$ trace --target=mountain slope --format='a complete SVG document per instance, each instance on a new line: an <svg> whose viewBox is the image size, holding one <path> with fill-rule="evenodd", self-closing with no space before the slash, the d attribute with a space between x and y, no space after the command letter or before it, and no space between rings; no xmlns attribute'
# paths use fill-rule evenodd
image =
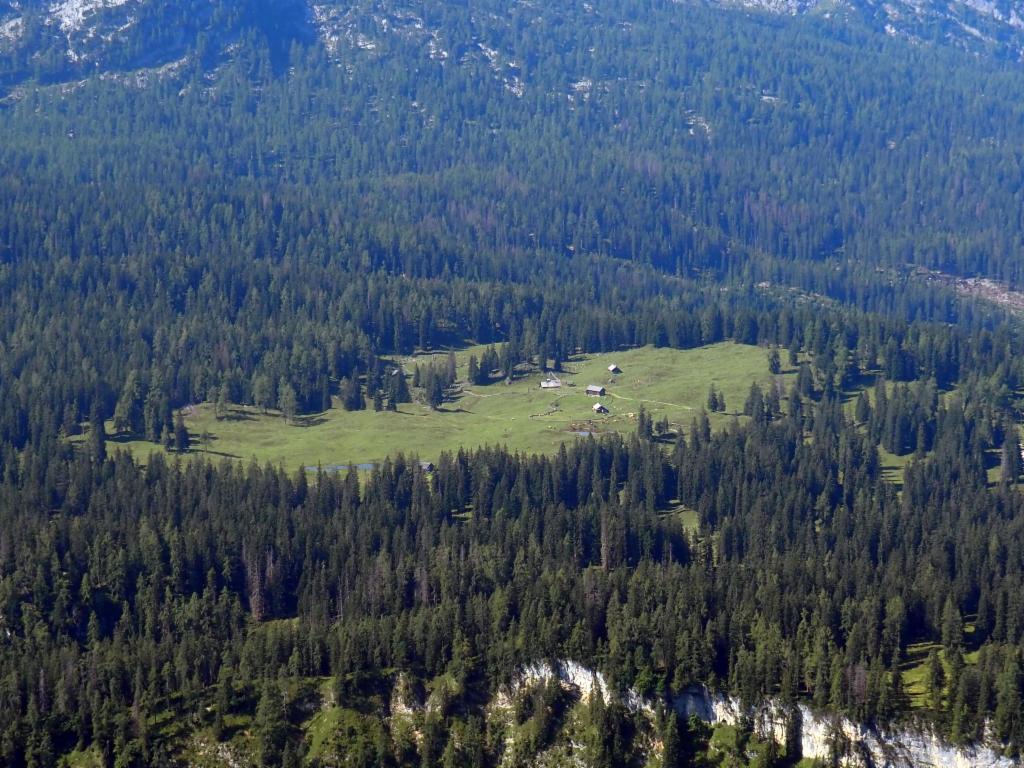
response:
<svg viewBox="0 0 1024 768"><path fill-rule="evenodd" d="M244 0L235 4L209 0L186 0L172 3L155 0L6 0L0 3L0 82L11 84L31 79L64 81L102 72L122 72L162 66L187 58L209 68L223 61L239 38L255 33L264 39L274 60L280 63L292 42L316 40L334 56L343 46L371 53L386 49L396 38L417 43L433 60L464 64L467 57L482 56L496 66L506 67L508 87L517 92L522 85L517 66L485 41L457 34L445 24L458 11L439 3L368 2L348 4L326 0ZM1024 51L1024 5L1018 0L958 0L948 3L901 0L722 0L710 4L790 16L812 16L824 22L823 30L839 35L852 26L918 43L949 45L968 53L1018 61ZM517 37L528 25L616 16L617 4L575 2L551 8L523 1L511 7L481 3L473 14L472 27L502 29Z"/></svg>
<svg viewBox="0 0 1024 768"><path fill-rule="evenodd" d="M208 68L222 61L239 39L259 33L279 61L293 40L310 41L315 37L309 9L298 0L246 0L236 3L195 0L162 3L155 0L61 0L53 3L9 2L0 4L0 75L8 85L34 78L44 81L64 81L107 72L124 72L162 66L184 58Z"/></svg>
<svg viewBox="0 0 1024 768"><path fill-rule="evenodd" d="M594 253L648 263L673 274L741 270L757 280L788 283L836 298L862 301L845 271L872 264L902 271L906 265L1015 282L1024 278L1014 226L1023 196L1015 171L1022 163L1024 93L1014 64L968 60L947 49L914 47L859 29L840 39L819 21L621 0L605 8L442 4L418 9L275 6L277 16L258 15L256 5L238 6L216 39L197 33L194 49L175 47L145 60L163 70L115 70L77 82L89 84L81 98L43 89L34 95L55 106L35 111L30 86L11 89L7 167L16 169L40 150L63 158L46 166L53 186L73 193L75 180L166 186L194 172L201 157L230 198L247 186L329 185L338 211L329 220L386 222L415 234L423 253L466 274L480 267L482 253ZM95 82L100 79L161 80L167 85L140 93ZM83 142L110 163L92 164ZM864 279L889 286L888 273ZM109 180L97 168L117 168Z"/></svg>
<svg viewBox="0 0 1024 768"><path fill-rule="evenodd" d="M859 23L878 32L920 44L949 45L969 53L987 55L1019 61L1024 53L1024 4L1016 0L997 2L990 0L955 0L945 3L922 0L755 0L722 0L722 4L788 15L813 15L831 20L836 25Z"/></svg>

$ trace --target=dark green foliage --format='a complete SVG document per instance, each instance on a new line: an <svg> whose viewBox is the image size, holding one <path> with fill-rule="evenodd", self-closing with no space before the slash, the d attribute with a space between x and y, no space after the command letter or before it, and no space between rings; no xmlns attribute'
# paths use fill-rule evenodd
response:
<svg viewBox="0 0 1024 768"><path fill-rule="evenodd" d="M230 667L222 666L217 684L214 708L213 734L215 739L221 740L225 733L225 718L231 712L234 696L232 677Z"/></svg>
<svg viewBox="0 0 1024 768"><path fill-rule="evenodd" d="M365 409L366 405L361 386L357 377L354 376L350 378L342 378L340 386L340 396L342 404L345 410L352 411Z"/></svg>
<svg viewBox="0 0 1024 768"><path fill-rule="evenodd" d="M106 458L106 434L104 421L99 410L99 403L94 401L90 415L87 437L88 452L95 462L102 464Z"/></svg>
<svg viewBox="0 0 1024 768"><path fill-rule="evenodd" d="M180 409L175 415L173 443L174 449L177 453L186 453L189 449L190 437Z"/></svg>
<svg viewBox="0 0 1024 768"><path fill-rule="evenodd" d="M290 422L295 418L298 410L298 406L295 389L287 380L282 379L278 387L278 407L283 417Z"/></svg>
<svg viewBox="0 0 1024 768"><path fill-rule="evenodd" d="M384 394L386 395L389 409L393 410L398 404L411 402L412 398L406 378L405 371L400 367L394 367L388 371L384 378Z"/></svg>
<svg viewBox="0 0 1024 768"><path fill-rule="evenodd" d="M252 713L262 763L288 765L302 759L280 679L332 676L353 696L388 669L456 681L422 728L423 745L395 747L405 763L486 764L497 754L471 692L496 690L524 664L562 655L603 669L615 685L665 697L696 681L717 684L747 699L807 700L866 721L903 717L909 705L900 668L913 642L943 643L928 663L928 714L958 742L979 739L987 721L1012 753L1024 742L1020 657L1024 634L1024 518L1014 396L1024 383L1019 329L1004 315L905 265L1021 282L1019 148L1024 142L1020 73L861 38L838 39L807 23L720 14L692 5L615 2L591 17L569 3L518 10L484 4L429 3L423 11L452 39L490 40L518 60L525 93L515 98L487 67L443 65L397 37L372 58L341 46L337 63L300 44L283 51L249 35L209 81L198 68L145 90L92 80L75 92L27 91L0 110L0 638L0 764L49 765L75 745L96 747L107 765L161 765L173 747L147 731L147 712L179 708L225 735L232 708ZM726 340L764 345L771 373L799 365L794 392L751 388L741 419L713 434L707 413L674 434L640 410L635 438L583 441L550 457L513 456L497 448L440 457L431 477L402 455L368 474L303 476L268 467L149 461L144 468L108 448L128 436L189 447L180 408L209 399L225 419L233 402L280 409L287 420L330 407L333 384L344 409L396 407L413 399L398 357L470 341L488 345L467 371L475 388L589 353L640 344L688 348ZM626 762L634 726L618 703L594 698L584 745L593 766ZM550 743L567 703L557 687L542 686L521 706L533 751ZM452 354L414 367L411 386L433 408L458 395ZM882 479L877 446L908 457L901 493ZM393 753L381 734L361 741L352 761L378 765ZM694 739L667 715L662 738L682 763ZM584 76L599 83L585 99L564 89ZM684 531L674 508L696 509L698 530ZM511 26L477 29L489 9ZM30 59L18 52L2 72L14 76ZM62 441L89 413L81 444ZM60 63L41 58L39 77L55 77ZM721 391L710 389L708 410L726 411ZM215 2L228 29L241 18ZM846 409L853 386L874 387ZM986 487L998 461L1002 484Z"/></svg>
<svg viewBox="0 0 1024 768"><path fill-rule="evenodd" d="M288 736L288 720L280 684L277 680L267 679L263 684L253 723L257 744L257 751L260 765L271 767L284 765L284 756L289 751Z"/></svg>
<svg viewBox="0 0 1024 768"><path fill-rule="evenodd" d="M681 768L684 764L684 757L685 753L679 726L679 718L674 710L670 710L663 714L663 722L661 735L663 747L662 756L662 764L664 768Z"/></svg>
<svg viewBox="0 0 1024 768"><path fill-rule="evenodd" d="M720 395L713 385L709 389L707 400L707 409L712 413L724 410L720 405Z"/></svg>
<svg viewBox="0 0 1024 768"><path fill-rule="evenodd" d="M7 748L15 756L80 738L122 753L133 732L120 742L116 722L141 702L166 702L171 695L206 696L216 731L232 706L229 679L252 696L261 750L281 762L295 746L277 676L336 676L413 665L429 677L445 673L456 686L442 717L457 717L461 691L486 690L538 657L567 656L605 669L612 679L656 696L658 682L720 680L744 697L806 697L869 721L905 712L897 667L909 641L928 636L945 642L949 674L932 658L930 703L957 739L971 740L987 716L1014 745L1019 737L1021 681L1016 661L1024 634L1016 609L1023 581L1002 553L1020 545L1021 498L1001 496L979 485L982 455L948 414L937 420L936 444L945 452L908 465L902 497L882 480L868 440L831 401L822 401L796 421L791 416L703 435L699 425L668 454L649 439L585 441L551 458L523 458L495 450L441 457L431 478L402 457L387 461L360 486L354 475L320 475L314 484L272 468L194 465L176 469L155 456L143 470L124 456L105 460L63 450L49 457L51 481L33 472L30 455L4 476L0 620L13 631L0 662L15 674L0 688L2 728L27 727ZM596 764L617 764L632 742L630 722L609 703L592 705L595 728L587 744ZM538 750L550 739L565 705L557 688L537 688L520 713ZM717 536L714 556L660 511L671 501L665 489L700 515L701 529ZM981 613L974 584L982 584L993 618L977 623L969 641L983 649L976 667L957 662L963 614ZM935 560L934 540L946 540L978 570L950 566L925 581L904 578ZM84 719L62 715L36 697L42 673L49 701L64 700ZM40 706L48 706L51 746L30 724ZM78 659L68 677L51 676L51 664L63 657ZM431 754L440 762L448 748L442 719ZM966 520L985 519L992 538L974 536ZM228 679L220 661L236 653L243 660ZM477 559L440 557L459 550L489 553ZM119 663L140 671L119 684ZM837 562L834 569L821 568L821 551ZM535 622L539 614L560 617L554 625ZM122 641L127 630L137 634L137 648ZM96 668L96 684L78 675ZM471 524L454 517L472 508Z"/></svg>
<svg viewBox="0 0 1024 768"><path fill-rule="evenodd" d="M436 409L444 402L447 390L455 384L455 369L453 357L449 356L444 363L431 362L422 367L417 366L417 375L413 378L418 381L423 390L423 396L428 405Z"/></svg>

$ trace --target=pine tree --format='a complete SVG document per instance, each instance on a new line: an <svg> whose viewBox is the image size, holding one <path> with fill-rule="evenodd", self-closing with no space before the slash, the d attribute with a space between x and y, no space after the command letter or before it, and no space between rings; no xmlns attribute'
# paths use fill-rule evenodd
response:
<svg viewBox="0 0 1024 768"><path fill-rule="evenodd" d="M79 410L77 402L72 401L67 403L63 411L61 428L63 435L67 437L79 434L81 430L79 422Z"/></svg>
<svg viewBox="0 0 1024 768"><path fill-rule="evenodd" d="M959 675L955 686L951 686L950 722L949 737L954 744L962 744L972 738L970 719L968 685L969 678L965 675Z"/></svg>
<svg viewBox="0 0 1024 768"><path fill-rule="evenodd" d="M267 679L264 683L253 722L256 737L260 765L269 767L281 765L288 734L288 724L279 682Z"/></svg>
<svg viewBox="0 0 1024 768"><path fill-rule="evenodd" d="M663 768L677 768L683 765L683 752L677 715L674 709L670 708L665 715L664 724L662 732L663 752L662 764Z"/></svg>
<svg viewBox="0 0 1024 768"><path fill-rule="evenodd" d="M177 453L184 453L188 451L190 439L189 434L184 421L183 413L180 409L175 415L174 432L174 448Z"/></svg>
<svg viewBox="0 0 1024 768"><path fill-rule="evenodd" d="M271 379L266 374L258 374L253 377L252 390L254 403L264 414L274 404L274 396Z"/></svg>
<svg viewBox="0 0 1024 768"><path fill-rule="evenodd" d="M446 365L446 373L445 378L446 386L453 386L457 380L457 367L456 356L453 350L449 350L447 354Z"/></svg>
<svg viewBox="0 0 1024 768"><path fill-rule="evenodd" d="M941 633L941 643L948 652L962 647L963 626L960 612L951 595L947 595L943 610Z"/></svg>
<svg viewBox="0 0 1024 768"><path fill-rule="evenodd" d="M297 413L297 398L295 389L286 379L282 378L279 384L278 389L279 396L278 407L287 423L292 423Z"/></svg>
<svg viewBox="0 0 1024 768"><path fill-rule="evenodd" d="M412 402L412 399L405 373L403 369L399 366L398 370L390 377L393 381L393 391L390 399L396 404Z"/></svg>
<svg viewBox="0 0 1024 768"><path fill-rule="evenodd" d="M442 378L434 366L431 366L427 371L424 383L425 392L428 404L434 409L438 409L444 400L444 384Z"/></svg>
<svg viewBox="0 0 1024 768"><path fill-rule="evenodd" d="M106 435L104 421L100 414L98 398L95 398L92 404L90 412L88 439L88 447L89 453L95 463L103 463L106 458Z"/></svg>
<svg viewBox="0 0 1024 768"><path fill-rule="evenodd" d="M1001 453L1000 471L1002 483L1006 485L1015 484L1020 476L1021 468L1021 450L1016 431L1016 425L1011 424L1006 430Z"/></svg>
<svg viewBox="0 0 1024 768"><path fill-rule="evenodd" d="M341 380L340 395L344 409L348 411L353 411L362 410L366 407L360 383L354 375L352 378L345 378Z"/></svg>
<svg viewBox="0 0 1024 768"><path fill-rule="evenodd" d="M790 367L796 367L799 362L799 346L795 340L794 340L787 349L787 359Z"/></svg>
<svg viewBox="0 0 1024 768"><path fill-rule="evenodd" d="M595 768L604 768L613 765L609 748L610 733L608 712L604 697L600 686L593 686L587 706L587 736L584 748L584 757L586 765Z"/></svg>
<svg viewBox="0 0 1024 768"><path fill-rule="evenodd" d="M870 404L866 392L862 390L858 396L855 407L855 419L858 424L866 424L870 418L871 414Z"/></svg>
<svg viewBox="0 0 1024 768"><path fill-rule="evenodd" d="M943 696L945 684L945 672L941 661L936 650L933 649L928 656L926 669L929 700L929 706L936 712L941 711L943 702Z"/></svg>
<svg viewBox="0 0 1024 768"><path fill-rule="evenodd" d="M225 376L217 392L217 397L215 405L215 415L218 420L226 418L229 414L230 394L230 386Z"/></svg>
<svg viewBox="0 0 1024 768"><path fill-rule="evenodd" d="M710 412L717 412L720 410L719 405L719 398L713 384L709 388L707 399L707 407Z"/></svg>
<svg viewBox="0 0 1024 768"><path fill-rule="evenodd" d="M222 740L225 730L225 718L231 709L233 696L233 686L230 668L225 665L221 671L217 687L214 711L214 721L213 725L214 737L218 741Z"/></svg>
<svg viewBox="0 0 1024 768"><path fill-rule="evenodd" d="M320 375L320 408L321 412L330 410L332 406L332 402L329 378L325 375Z"/></svg>
<svg viewBox="0 0 1024 768"><path fill-rule="evenodd" d="M754 381L751 385L744 407L743 411L745 415L752 417L755 423L762 423L765 419L766 414L765 409L763 394L758 384Z"/></svg>
<svg viewBox="0 0 1024 768"><path fill-rule="evenodd" d="M650 440L653 436L653 427L652 420L649 414L642 404L640 410L637 416L637 428L636 432L638 437L643 440Z"/></svg>
<svg viewBox="0 0 1024 768"><path fill-rule="evenodd" d="M142 385L136 370L130 370L115 408L113 420L113 426L116 432L130 432L136 434L143 434L145 429L145 421L143 415Z"/></svg>
<svg viewBox="0 0 1024 768"><path fill-rule="evenodd" d="M1022 726L1021 678L1019 662L1016 651L1009 650L1003 668L996 681L996 706L993 723L996 735L1001 740L1005 742L1015 736Z"/></svg>

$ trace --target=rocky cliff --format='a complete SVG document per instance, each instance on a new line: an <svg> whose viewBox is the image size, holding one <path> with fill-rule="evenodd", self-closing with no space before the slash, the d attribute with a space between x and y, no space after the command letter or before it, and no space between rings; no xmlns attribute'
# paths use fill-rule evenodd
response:
<svg viewBox="0 0 1024 768"><path fill-rule="evenodd" d="M882 730L857 724L845 718L813 711L804 704L789 708L775 701L747 708L737 699L697 686L674 700L676 709L683 716L695 716L712 725L740 725L747 722L760 737L797 747L802 757L831 762L835 757L841 765L856 768L1012 768L1020 762L1002 756L989 746L957 747L946 743L934 733L907 729ZM547 663L536 664L524 669L515 687L522 688L556 677L585 701L598 689L607 701L616 696L601 673L572 661L562 661L555 667ZM632 691L627 691L619 696L630 712L654 718L655 705Z"/></svg>

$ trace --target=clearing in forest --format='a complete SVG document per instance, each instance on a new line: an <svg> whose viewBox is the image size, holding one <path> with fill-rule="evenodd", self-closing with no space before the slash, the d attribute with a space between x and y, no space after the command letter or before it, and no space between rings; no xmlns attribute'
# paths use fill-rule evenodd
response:
<svg viewBox="0 0 1024 768"><path fill-rule="evenodd" d="M305 415L289 425L277 412L261 413L256 407L232 405L228 418L216 419L213 404L201 404L188 410L185 421L192 438L192 453L295 466L335 468L352 464L365 466L401 451L434 461L441 452L487 445L506 445L509 449L529 453L555 452L560 444L608 432L628 433L636 429L636 415L643 405L655 422L666 417L673 426L686 428L707 404L710 386L725 396L726 412L709 414L714 428L723 425L741 411L753 381L767 388L776 379L783 379L787 390L794 371L788 370L775 378L769 373L766 348L726 342L690 350L647 347L571 358L557 375L563 383L560 388L544 389L539 384L548 376L536 370L518 375L510 385L498 380L483 387L465 384L469 355L480 357L483 347L468 347L456 352L459 383L437 411L420 402L399 405L398 412L346 411L338 405L322 413ZM161 447L140 440L119 443L143 459ZM431 360L429 353L401 359L407 373ZM604 397L587 397L585 387L593 384L606 388ZM600 402L609 413L595 413L594 404ZM621 373L610 374L608 365L619 366Z"/></svg>

